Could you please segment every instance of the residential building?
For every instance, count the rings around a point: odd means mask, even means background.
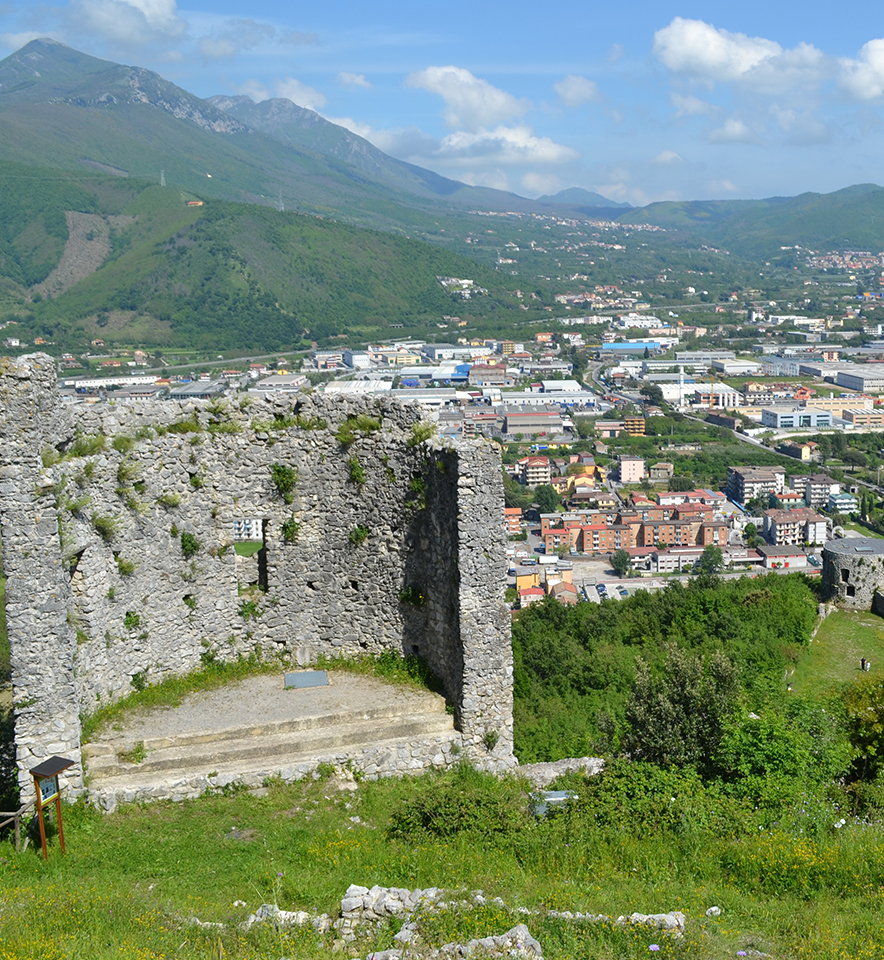
[[[645,462],[643,458],[638,456],[624,454],[619,456],[618,460],[619,464],[619,478],[621,483],[637,483],[645,478]]]
[[[779,466],[761,467],[737,467],[729,466],[728,470],[727,489],[728,494],[735,502],[743,504],[759,496],[781,492],[785,487],[785,469]]]
[[[669,480],[673,476],[674,468],[673,463],[659,462],[649,467],[648,471],[650,480],[654,481]]]
[[[535,456],[523,458],[518,461],[520,468],[520,480],[522,483],[532,487],[541,484],[549,484],[551,479],[551,471],[549,458]]]
[[[826,519],[808,507],[789,510],[780,510],[774,509],[765,511],[764,516],[762,533],[769,543],[776,545],[809,543],[810,544],[823,544],[828,539]]]
[[[796,475],[790,478],[790,487],[797,492],[803,494],[806,505],[814,509],[824,508],[828,502],[830,495],[841,491],[841,484],[824,474]]]
[[[859,509],[859,504],[856,498],[852,494],[845,492],[830,493],[826,506],[826,510],[831,513],[845,514],[856,513]]]
[[[504,509],[506,531],[512,535],[521,533],[521,529],[522,509],[518,507]]]

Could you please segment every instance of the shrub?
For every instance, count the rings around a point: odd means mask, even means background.
[[[273,463],[270,468],[271,479],[278,493],[286,504],[291,504],[294,499],[294,493],[298,479],[297,471],[287,465],[279,463]]]
[[[138,477],[140,468],[137,464],[128,459],[123,459],[118,466],[117,473],[117,481],[122,485],[126,484]]]
[[[180,537],[181,549],[184,557],[189,559],[197,553],[201,548],[201,544],[195,535],[187,531],[183,531]]]
[[[124,618],[124,624],[127,629],[137,629],[141,622],[140,615],[134,611],[127,611]]]
[[[357,525],[351,529],[348,535],[348,538],[351,544],[360,545],[366,541],[370,532],[369,528],[363,525]]]
[[[119,556],[115,557],[119,573],[123,576],[131,576],[135,571],[137,565],[132,561],[127,560]]]
[[[283,522],[281,526],[281,532],[283,537],[286,542],[294,543],[298,543],[299,534],[301,527],[301,523],[292,516]]]
[[[158,497],[156,502],[160,505],[167,508],[173,508],[179,506],[181,502],[181,497],[179,494],[170,492],[165,492]]]
[[[241,604],[238,613],[244,620],[257,619],[261,614],[261,610],[256,600],[252,599],[244,599]]]
[[[354,455],[348,459],[348,466],[349,478],[351,482],[358,486],[363,485],[366,480],[366,476],[364,468],[357,457]]]
[[[481,838],[512,836],[525,827],[527,819],[527,797],[521,784],[513,779],[480,772],[462,763],[455,771],[427,781],[419,792],[403,801],[393,810],[388,831],[390,837],[413,843],[425,843],[428,836],[443,839],[465,834]]]
[[[127,455],[135,446],[135,440],[131,437],[123,435],[115,436],[111,444],[114,450]]]

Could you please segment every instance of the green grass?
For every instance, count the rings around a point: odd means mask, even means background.
[[[847,521],[842,524],[844,529],[853,531],[865,537],[884,539],[884,535],[870,527],[854,521]]]
[[[260,541],[246,541],[244,542],[238,542],[234,544],[234,549],[236,554],[243,557],[250,557],[256,555],[262,548],[264,544]]]
[[[860,677],[860,661],[863,656],[871,661],[873,670],[884,670],[884,619],[869,612],[836,611],[823,622],[816,636],[801,654],[791,679],[795,693],[812,697],[825,693],[842,684],[853,682]]]
[[[884,928],[880,925],[881,830],[858,827],[811,842],[773,831],[739,839],[715,838],[694,828],[636,839],[620,826],[592,829],[563,817],[535,823],[525,814],[506,834],[486,836],[468,829],[444,838],[399,839],[388,831],[394,814],[418,797],[499,795],[501,789],[470,772],[361,783],[355,792],[341,792],[333,782],[271,783],[265,797],[242,793],[208,796],[193,801],[124,807],[108,816],[78,805],[65,811],[66,857],[52,838],[48,864],[33,849],[16,856],[8,838],[0,844],[0,960],[148,958],[170,957],[256,960],[284,956],[302,960],[338,956],[310,930],[277,931],[260,923],[245,933],[236,926],[262,903],[335,915],[348,884],[477,890],[506,902],[424,916],[420,932],[433,944],[501,933],[521,920],[541,942],[548,960],[634,960],[650,956],[649,945],[660,944],[659,956],[719,960],[749,949],[800,960],[878,960],[884,947]],[[569,910],[612,916],[681,910],[687,915],[687,935],[674,941],[658,931],[578,924],[546,916],[522,917],[513,911],[518,908]],[[360,956],[391,946],[396,925],[386,923],[354,947]],[[226,924],[221,930],[193,927],[191,918]],[[714,903],[722,908],[721,918],[706,918],[705,909]]]

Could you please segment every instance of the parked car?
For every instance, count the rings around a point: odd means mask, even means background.
[[[600,583],[596,585],[596,589],[599,595],[602,596],[606,595],[607,591],[606,587],[604,583]]]
[[[628,590],[622,586],[618,588],[618,591],[621,597],[628,597],[629,595]]]

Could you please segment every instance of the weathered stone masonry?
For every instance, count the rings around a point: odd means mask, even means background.
[[[53,752],[79,758],[80,714],[165,676],[195,670],[205,659],[283,653],[306,665],[318,656],[392,650],[422,655],[443,681],[467,755],[485,766],[510,766],[512,759],[512,668],[508,611],[504,601],[502,499],[498,449],[482,440],[445,446],[436,439],[421,440],[421,410],[389,400],[355,400],[324,396],[260,400],[253,403],[116,405],[108,403],[72,410],[59,402],[51,358],[36,355],[0,363],[0,515],[16,710],[16,737],[22,790],[32,790],[26,769]],[[246,521],[264,541],[256,560],[244,560],[232,548]],[[274,463],[292,469],[297,479],[287,501],[271,477]],[[80,766],[71,769],[70,786],[82,786]]]

